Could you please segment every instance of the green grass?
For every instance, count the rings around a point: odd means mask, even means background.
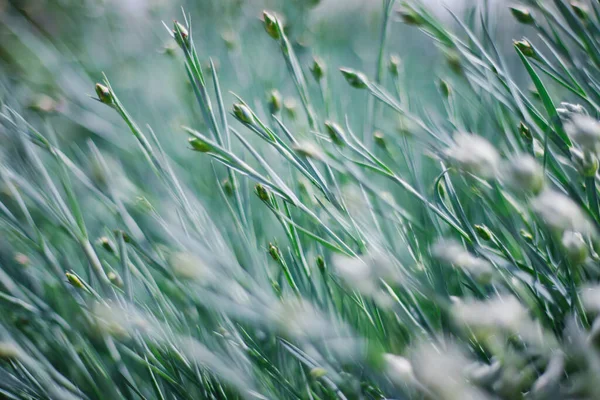
[[[166,26],[181,88],[171,107],[186,116],[173,132],[154,132],[137,112],[154,99],[133,96],[108,74],[87,88],[96,100],[85,103],[65,89],[70,107],[49,109],[47,99],[28,111],[18,95],[10,96],[11,82],[4,82],[0,125],[3,142],[0,201],[0,397],[10,399],[405,399],[598,399],[600,285],[600,209],[597,184],[600,143],[600,8],[596,2],[534,1],[508,10],[527,34],[508,52],[501,47],[505,15],[484,2],[448,24],[418,2],[383,1],[368,74],[360,65],[327,65],[323,45],[311,62],[280,14],[268,11],[248,24],[263,25],[253,67],[276,64],[287,71],[281,95],[276,87],[225,92],[234,87],[201,44],[191,15]],[[440,50],[436,98],[411,89],[409,72],[388,48],[397,38],[390,33],[399,18]],[[66,121],[96,134],[84,140],[67,135]],[[50,75],[65,83],[77,74],[54,69]],[[22,33],[19,38],[32,46],[38,41]],[[172,117],[146,112],[153,121]]]

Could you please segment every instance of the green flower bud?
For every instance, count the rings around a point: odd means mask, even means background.
[[[296,118],[297,112],[297,103],[295,99],[290,97],[284,100],[284,104],[283,105],[286,113],[289,118],[293,120]]]
[[[269,243],[268,250],[269,253],[273,260],[277,262],[280,262],[281,258],[281,255],[279,250],[278,247],[271,243]]]
[[[576,1],[574,0],[570,2],[570,4],[574,12],[579,18],[583,20],[587,20],[589,16],[589,7],[584,3],[580,1]]]
[[[240,122],[251,125],[255,122],[253,114],[249,108],[245,105],[241,103],[236,103],[233,107],[233,113],[234,115]]]
[[[454,51],[447,51],[445,55],[446,57],[446,61],[451,70],[456,74],[461,75],[463,72],[462,61],[461,63],[460,55]]]
[[[521,7],[515,6],[513,7],[509,7],[511,13],[516,20],[521,23],[529,25],[534,23],[535,21],[529,9]]]
[[[452,90],[450,86],[445,80],[442,79],[439,81],[439,85],[440,91],[445,98],[449,98],[451,94]]]
[[[326,268],[325,260],[324,259],[322,255],[319,255],[316,259],[316,263],[319,270],[323,273],[325,272]]]
[[[113,101],[112,95],[109,89],[105,86],[99,83],[96,83],[95,88],[96,93],[99,101],[107,105],[112,105]]]
[[[255,192],[259,198],[260,199],[265,202],[270,202],[270,194],[268,190],[261,184],[257,184],[255,187]]]
[[[423,25],[425,21],[423,19],[419,14],[406,3],[403,3],[401,7],[397,12],[399,16],[405,24],[419,27]]]
[[[235,192],[235,188],[233,184],[230,180],[226,178],[226,179],[223,180],[222,185],[223,190],[226,195],[226,196],[231,197],[233,196]]]
[[[325,121],[325,126],[328,134],[333,143],[339,146],[345,146],[345,135],[343,130],[337,123],[329,121]]]
[[[273,14],[267,11],[263,11],[263,21],[265,30],[272,38],[278,40],[281,36],[281,26],[280,22],[277,17]]]
[[[474,227],[477,234],[481,239],[485,241],[491,241],[493,236],[492,233],[488,227],[484,225],[475,225]]]
[[[189,33],[187,29],[181,24],[177,21],[174,21],[174,28],[172,32],[176,42],[181,46],[188,46],[189,44]]]
[[[122,288],[124,284],[123,285],[123,281],[119,275],[112,271],[110,271],[107,275],[108,278],[111,283],[116,286],[120,288]]]
[[[375,131],[373,135],[373,137],[375,144],[377,144],[379,147],[384,148],[386,147],[385,135],[380,131]]]
[[[271,114],[276,114],[281,110],[282,104],[282,100],[280,92],[277,89],[273,89],[269,94],[268,103]]]
[[[581,151],[575,148],[571,148],[570,151],[572,160],[575,165],[581,174],[585,177],[594,177],[598,171],[599,163],[597,156],[593,153],[589,151]]]
[[[65,275],[66,277],[68,282],[74,287],[80,289],[84,289],[85,287],[84,285],[77,275],[74,274],[66,271]]]
[[[324,63],[320,58],[316,57],[314,57],[312,66],[310,68],[311,72],[313,76],[316,81],[320,81],[324,76],[325,75],[326,67]]]
[[[368,79],[363,73],[347,68],[340,68],[340,70],[347,82],[354,88],[363,89],[368,87]]]
[[[519,127],[519,132],[524,139],[529,143],[531,143],[533,139],[533,137],[529,127],[522,122],[520,122]]]
[[[327,373],[327,371],[323,368],[319,367],[315,367],[310,370],[310,376],[314,379],[318,379],[326,375]]]
[[[535,55],[535,51],[533,47],[530,42],[526,39],[523,39],[519,41],[514,41],[514,46],[519,50],[520,50],[523,55],[527,57],[534,57]]]
[[[104,248],[107,251],[111,253],[114,253],[114,247],[111,242],[107,237],[103,236],[97,240],[97,244]]]
[[[188,139],[188,142],[191,146],[192,150],[204,153],[211,151],[212,147],[211,145],[197,137],[192,137]]]
[[[523,229],[521,229],[520,232],[521,237],[527,242],[529,243],[533,243],[534,239],[531,233]]]
[[[401,66],[401,59],[396,55],[391,55],[390,58],[388,68],[392,76],[397,77],[399,74]]]
[[[588,254],[588,248],[586,243],[581,234],[576,232],[568,231],[563,234],[561,242],[567,258],[572,265],[579,265],[583,263],[587,258]]]

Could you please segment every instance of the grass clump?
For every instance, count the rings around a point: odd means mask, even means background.
[[[502,52],[492,34],[488,5],[478,6],[451,28],[417,2],[385,0],[374,77],[350,67],[333,68],[316,56],[310,63],[299,57],[283,19],[272,11],[263,13],[264,42],[285,66],[296,95],[284,99],[278,88],[266,88],[263,101],[238,97],[228,105],[215,63],[199,50],[189,17],[168,27],[195,105],[181,104],[200,115],[197,126],[184,126],[168,140],[186,143],[192,158],[178,159],[163,147],[164,137],[139,124],[107,77],[95,85],[98,110],[106,107],[134,137],[137,148],[119,151],[91,140],[81,147],[70,148],[44,117],[33,124],[8,103],[2,104],[2,134],[6,145],[1,168],[0,220],[5,240],[0,255],[0,396],[11,399],[199,399],[251,398],[304,399],[514,399],[598,399],[600,281],[600,208],[597,183],[600,122],[599,10],[596,3],[530,1],[506,11],[526,28],[527,37],[515,41],[510,55]],[[389,26],[396,17],[428,35],[448,63],[433,80],[439,96],[427,105],[405,87],[407,79],[399,56],[388,56]],[[342,98],[365,95],[363,120],[358,124]],[[209,182],[208,191],[218,204],[211,208],[197,177]],[[331,84],[346,81],[344,91]]]

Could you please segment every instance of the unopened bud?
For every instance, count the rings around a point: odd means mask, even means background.
[[[585,177],[594,177],[598,171],[599,165],[599,161],[596,155],[589,151],[581,151],[571,147],[570,151],[573,162],[581,174]]]
[[[97,244],[101,246],[106,250],[111,253],[114,253],[114,247],[110,241],[107,237],[103,236],[97,240]]]
[[[345,135],[343,130],[337,123],[329,121],[325,121],[325,126],[328,134],[333,143],[339,146],[345,146]]]
[[[112,95],[109,89],[105,86],[99,83],[98,82],[95,86],[95,90],[99,101],[107,105],[112,105],[113,102]]]
[[[401,66],[401,62],[400,58],[396,55],[391,55],[390,58],[388,67],[390,72],[392,76],[397,77],[399,74]]]
[[[419,26],[423,26],[424,22],[423,18],[413,9],[409,7],[405,2],[401,8],[397,12],[397,13],[404,23],[408,25]]]
[[[284,100],[284,104],[283,105],[286,113],[289,118],[293,120],[296,118],[297,112],[297,103],[295,99],[290,97]]]
[[[67,280],[73,287],[77,288],[82,289],[85,287],[82,282],[77,275],[74,274],[66,271],[65,275],[67,279]]]
[[[317,379],[321,378],[327,374],[327,371],[323,368],[319,367],[315,367],[310,370],[310,375],[313,379]]]
[[[461,75],[463,71],[462,63],[459,54],[454,51],[447,51],[446,54],[446,61],[451,70],[456,74]]]
[[[360,89],[365,89],[368,85],[368,79],[363,73],[347,68],[340,68],[340,70],[346,80],[351,86]]]
[[[587,258],[588,254],[588,250],[587,245],[581,234],[577,232],[568,231],[563,234],[561,242],[567,258],[571,264],[575,265],[579,265],[583,263]]]
[[[450,86],[444,79],[440,80],[439,85],[440,91],[445,98],[448,98],[451,94],[452,90]]]
[[[265,202],[270,202],[270,195],[268,190],[261,184],[257,184],[255,187],[255,192],[259,198],[260,199]]]
[[[108,272],[107,276],[110,282],[114,285],[120,288],[124,287],[123,286],[123,281],[119,275],[112,271],[111,271],[109,272]]]
[[[521,229],[520,232],[521,237],[527,242],[532,244],[534,239],[531,233],[523,229]]]
[[[222,183],[222,187],[224,192],[228,197],[232,197],[234,195],[235,189],[234,185],[233,184],[229,179],[225,179]]]
[[[270,255],[274,261],[279,262],[281,259],[281,255],[279,249],[274,244],[270,243],[269,244],[268,251]]]
[[[575,0],[570,2],[570,4],[574,12],[579,18],[583,20],[587,20],[589,16],[589,7],[584,3],[580,1],[575,1]]]
[[[533,139],[533,137],[531,133],[530,128],[522,122],[519,125],[519,132],[524,139],[528,142],[530,143]]]
[[[265,30],[272,38],[278,40],[281,36],[281,26],[280,22],[277,17],[273,14],[267,11],[263,11],[263,21]]]
[[[313,59],[313,63],[310,69],[313,76],[316,81],[320,81],[324,76],[325,75],[326,67],[324,63],[320,58],[316,57]]]
[[[378,131],[374,132],[373,136],[375,144],[376,144],[382,148],[385,148],[386,146],[385,136],[381,131]]]
[[[535,55],[535,51],[533,47],[530,42],[526,39],[523,39],[519,41],[514,41],[514,45],[524,56],[529,57],[534,57]]]
[[[234,115],[240,122],[251,125],[254,123],[254,117],[250,109],[245,105],[241,103],[236,103],[233,107],[233,113]]]
[[[509,7],[511,13],[519,23],[530,25],[528,24],[533,24],[535,21],[529,9],[521,7],[515,6],[513,7]]]
[[[323,256],[319,255],[316,260],[316,263],[318,268],[322,273],[325,272],[326,268],[325,260],[324,260]]]
[[[197,137],[193,137],[188,139],[188,142],[191,146],[192,150],[204,153],[211,151],[212,147],[211,145]]]
[[[282,100],[280,92],[276,89],[273,89],[269,94],[268,101],[269,109],[271,113],[272,114],[276,114],[281,110],[282,104]]]
[[[186,28],[181,24],[177,21],[174,21],[174,28],[172,32],[175,39],[177,43],[181,46],[187,46],[189,43],[189,34],[187,28]]]
[[[489,241],[493,238],[492,233],[488,227],[484,225],[475,225],[474,227],[477,234],[482,240],[487,241]]]
[[[19,355],[19,351],[18,347],[14,344],[6,341],[2,341],[1,343],[0,341],[0,360],[11,360],[16,359]]]

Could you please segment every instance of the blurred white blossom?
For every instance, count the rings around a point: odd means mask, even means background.
[[[594,229],[587,217],[578,205],[568,196],[554,190],[545,190],[532,201],[532,207],[535,213],[551,228],[562,232],[567,231],[579,232],[585,234],[593,233]]]
[[[598,152],[600,149],[600,122],[593,118],[586,115],[576,114],[571,117],[570,122],[565,128],[572,140],[578,144],[585,150],[594,152]]]
[[[452,164],[464,171],[483,178],[490,178],[496,176],[500,161],[500,155],[492,144],[482,137],[474,134],[459,132],[454,135],[454,145],[445,150],[445,154]]]
[[[569,259],[571,263],[577,265],[583,263],[586,259],[588,255],[588,247],[582,235],[578,232],[566,231],[563,235],[561,243],[568,259]]]
[[[520,154],[503,163],[502,172],[502,179],[508,186],[517,191],[522,191],[535,194],[540,192],[544,184],[544,171],[540,164],[531,156],[526,154]]]
[[[432,246],[432,255],[442,262],[464,270],[472,275],[478,281],[484,283],[489,282],[493,275],[494,269],[491,263],[484,259],[475,256],[466,250],[457,242],[453,240],[440,240]]]
[[[384,362],[385,364],[384,369],[386,374],[391,381],[400,386],[412,384],[415,378],[414,375],[413,368],[410,362],[407,358],[392,354],[384,354]]]

